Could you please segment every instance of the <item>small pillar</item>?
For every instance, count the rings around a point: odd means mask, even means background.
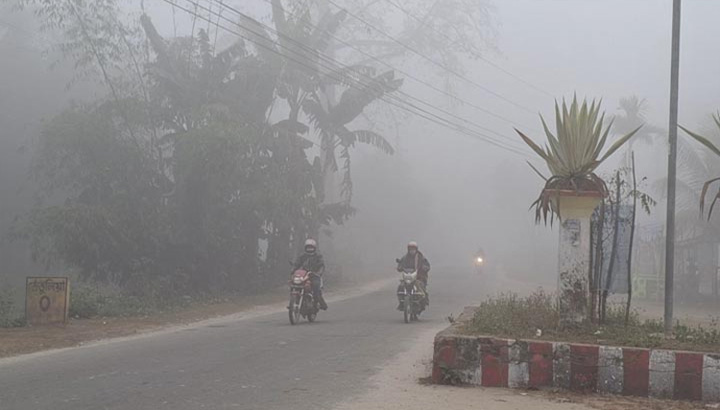
[[[593,191],[554,190],[549,192],[560,215],[558,275],[557,291],[561,325],[566,326],[572,326],[586,321],[589,316],[589,281],[591,242],[590,224],[593,212],[600,203],[603,197],[602,193]]]

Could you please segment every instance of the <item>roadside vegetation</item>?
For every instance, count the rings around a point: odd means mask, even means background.
[[[24,312],[21,306],[18,306],[17,300],[18,300],[15,288],[5,286],[7,287],[0,288],[0,328],[18,327],[25,325]]]
[[[470,335],[485,335],[515,339],[559,341],[645,348],[677,349],[695,351],[720,352],[720,331],[717,326],[688,326],[678,321],[675,326],[673,336],[669,338],[664,337],[662,320],[644,319],[638,310],[632,311],[626,325],[625,306],[608,306],[605,324],[586,322],[571,328],[560,326],[560,313],[557,307],[557,298],[552,294],[539,290],[526,297],[521,297],[513,293],[502,294],[481,303],[470,320],[459,325],[461,332]]]
[[[95,88],[91,98],[57,108],[45,122],[32,149],[32,185],[37,197],[18,215],[10,237],[31,249],[36,265],[76,273],[80,286],[72,286],[72,317],[136,315],[240,294],[269,291],[286,281],[288,265],[307,237],[331,238],[332,229],[353,217],[353,152],[362,144],[385,156],[396,151],[384,135],[392,130],[382,122],[393,108],[374,106],[397,100],[404,79],[386,64],[407,59],[410,51],[353,23],[346,10],[316,4],[274,0],[267,7],[271,17],[258,19],[220,3],[186,9],[178,2],[164,2],[173,13],[173,34],[161,33],[140,5],[130,6],[119,0],[79,1],[0,0],[4,4],[32,15],[43,34],[53,39],[44,51],[54,60],[73,64],[75,75],[68,87],[80,84]],[[399,37],[413,45],[418,38],[424,52],[440,54],[454,69],[462,69],[460,54],[478,54],[490,45],[491,30],[487,3],[479,1],[459,8],[454,0],[422,5],[431,11],[426,18],[404,22]],[[0,327],[14,323],[19,310],[3,294],[0,309]],[[428,30],[436,30],[451,26],[464,34],[431,39]],[[190,20],[192,28],[175,26],[175,12]],[[377,22],[391,18],[378,8]],[[360,1],[356,7],[363,10],[371,1]],[[380,48],[382,58],[367,59]],[[327,272],[338,277],[337,268]]]

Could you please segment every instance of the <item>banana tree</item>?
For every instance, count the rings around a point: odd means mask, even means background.
[[[542,115],[541,120],[548,142],[542,147],[520,131],[516,130],[525,143],[544,160],[551,174],[548,178],[530,163],[532,169],[546,181],[539,197],[534,203],[536,222],[543,220],[547,223],[549,213],[551,224],[556,214],[562,219],[559,242],[558,304],[560,312],[561,325],[572,326],[588,320],[589,302],[589,273],[591,266],[589,258],[591,245],[590,220],[592,213],[608,192],[606,184],[595,172],[599,165],[615,152],[638,131],[639,127],[619,138],[603,154],[613,122],[603,128],[604,116],[600,111],[600,103],[583,101],[581,106],[575,96],[569,108],[563,100],[562,110],[556,101],[555,107],[556,121],[556,134],[551,133]]]

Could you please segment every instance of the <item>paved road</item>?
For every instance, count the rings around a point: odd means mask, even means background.
[[[289,325],[286,312],[277,310],[269,314],[237,320],[229,320],[121,342],[96,345],[55,352],[21,360],[0,361],[0,410],[156,409],[191,410],[203,409],[331,409],[339,402],[369,389],[368,379],[393,357],[411,348],[419,335],[430,328],[443,326],[446,317],[487,293],[470,271],[447,270],[431,275],[432,306],[420,322],[407,325],[402,322],[402,315],[395,309],[394,284],[382,290],[331,304],[329,312],[322,312],[315,324]]]

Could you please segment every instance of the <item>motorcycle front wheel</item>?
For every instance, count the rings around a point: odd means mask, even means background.
[[[411,308],[410,295],[406,295],[404,301],[404,321],[405,323],[409,323],[411,315]]]
[[[290,301],[289,318],[291,325],[295,325],[295,324],[299,323],[300,319],[300,300],[299,302],[300,295],[291,295]]]

